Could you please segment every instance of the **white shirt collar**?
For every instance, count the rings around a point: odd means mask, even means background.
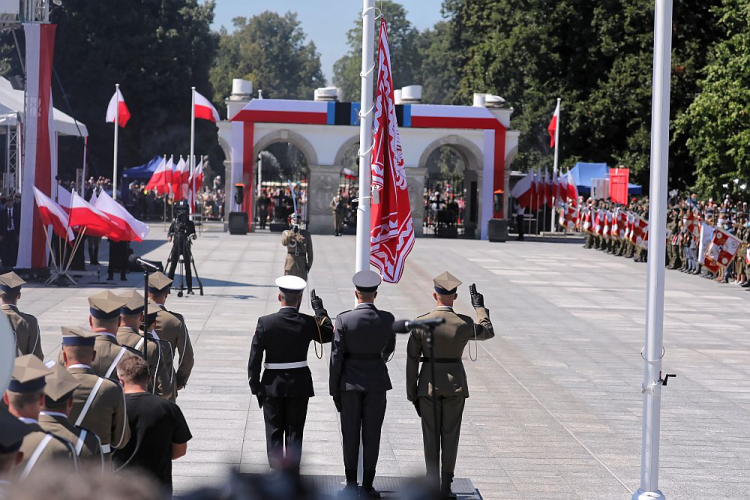
[[[26,424],[38,424],[38,420],[24,417],[19,417],[19,420]]]
[[[46,411],[40,411],[40,415],[44,415],[51,416],[60,417],[68,420],[68,416],[66,414],[58,412],[44,410]]]
[[[92,368],[88,365],[82,364],[73,364],[69,366],[66,368],[70,369],[77,368],[90,369]]]

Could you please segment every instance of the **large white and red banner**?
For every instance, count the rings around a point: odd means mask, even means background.
[[[113,235],[109,238],[115,241],[134,241],[141,242],[147,235],[149,231],[148,225],[136,219],[121,205],[117,202],[104,191],[102,191],[96,202],[95,208],[104,214],[115,225],[121,230],[117,235]]]
[[[741,246],[741,241],[736,237],[732,235],[720,228],[716,228],[713,234],[710,246],[708,248],[707,257],[709,257],[723,267],[727,267],[730,263]]]
[[[370,239],[371,243],[370,260],[371,264],[379,269],[383,280],[390,283],[399,282],[403,272],[406,258],[413,247],[415,238],[407,187],[407,182],[397,120],[386,24],[385,19],[381,18],[378,47],[378,74],[374,107],[373,140],[373,148],[371,164],[372,179],[371,230]]]
[[[26,42],[26,74],[27,80],[25,113],[26,121],[25,126],[22,201],[19,249],[16,268],[47,268],[46,227],[38,210],[34,210],[35,198],[35,187],[48,198],[52,196],[53,180],[57,173],[57,151],[53,117],[53,107],[51,91],[52,69],[56,25],[48,24],[26,23],[24,27]]]
[[[33,188],[34,196],[42,223],[46,226],[51,226],[55,234],[61,238],[73,241],[75,237],[69,226],[68,214],[62,207],[53,201],[36,188]]]

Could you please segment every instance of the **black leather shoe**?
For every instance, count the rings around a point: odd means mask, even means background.
[[[363,486],[360,488],[359,497],[362,498],[381,498],[381,493],[372,486]]]

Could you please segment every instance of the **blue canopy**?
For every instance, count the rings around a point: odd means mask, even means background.
[[[133,180],[136,179],[150,179],[153,174],[158,167],[162,159],[162,156],[155,156],[145,164],[127,169],[123,173],[123,177]]]
[[[606,163],[588,163],[578,162],[571,171],[575,183],[578,190],[579,194],[588,194],[591,190],[591,179],[609,179],[609,169]],[[629,183],[627,192],[631,195],[640,195],[642,192],[642,186]]]

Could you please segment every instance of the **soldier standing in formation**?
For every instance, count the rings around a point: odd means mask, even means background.
[[[3,397],[9,413],[27,425],[28,432],[24,437],[19,451],[23,454],[16,470],[18,479],[34,478],[38,466],[57,462],[58,467],[63,467],[71,472],[75,472],[78,466],[73,445],[69,442],[43,430],[38,421],[44,402],[45,377],[52,372],[39,359],[32,355],[24,355],[16,359],[13,371],[12,379]]]
[[[16,345],[16,355],[20,356],[28,354],[33,354],[40,359],[43,359],[43,355],[39,328],[37,319],[32,315],[21,312],[16,304],[21,297],[21,286],[26,283],[13,271],[0,276],[0,309],[8,319],[15,335]]]
[[[155,314],[153,321],[153,327],[157,337],[168,344],[171,352],[165,354],[165,358],[170,365],[166,369],[170,375],[174,372],[174,385],[171,396],[163,395],[174,402],[177,398],[178,392],[186,386],[194,364],[194,357],[192,343],[183,316],[179,314],[166,309],[165,304],[171,286],[172,280],[159,271],[149,275],[149,297],[151,301],[149,305],[149,315]],[[170,361],[174,359],[175,353],[179,353],[180,365],[176,369]]]
[[[376,272],[364,270],[355,274],[352,281],[356,289],[355,296],[358,304],[354,310],[344,312],[338,315],[335,326],[335,336],[332,348],[329,381],[330,393],[341,416],[346,486],[342,494],[356,496],[358,485],[357,480],[360,439],[361,435],[363,450],[363,484],[358,496],[368,498],[380,498],[380,494],[373,486],[379,454],[381,432],[386,410],[386,392],[392,389],[386,362],[395,349],[394,318],[391,313],[377,309],[374,304],[381,278]]]
[[[425,458],[428,476],[437,480],[440,464],[436,461],[438,456],[442,458],[441,494],[446,498],[456,498],[451,489],[457,455],[463,410],[469,394],[465,370],[461,359],[466,345],[471,339],[486,340],[495,336],[482,295],[476,291],[475,284],[470,287],[471,302],[477,314],[477,324],[468,316],[455,313],[453,307],[461,281],[446,271],[435,278],[433,297],[438,305],[434,311],[417,319],[443,318],[445,322],[434,329],[432,337],[435,358],[431,360],[423,356],[429,356],[428,335],[420,331],[413,332],[408,340],[406,375],[407,397],[414,405],[421,418]],[[435,362],[435,380],[432,380],[429,362]],[[423,367],[419,371],[420,361]]]
[[[80,385],[73,391],[73,404],[69,417],[75,426],[89,429],[99,436],[103,453],[107,462],[111,459],[111,451],[125,446],[130,438],[123,391],[118,382],[97,375],[91,367],[96,356],[95,346],[97,334],[73,327],[62,327],[62,350],[64,364],[68,371]]]
[[[346,199],[343,195],[343,190],[339,188],[338,194],[333,197],[329,205],[332,211],[334,219],[334,224],[335,236],[341,236],[342,234],[343,226],[346,213],[348,209],[348,204]]]
[[[73,444],[76,457],[82,466],[87,465],[103,471],[105,462],[99,437],[91,431],[74,425],[69,421],[69,415],[73,406],[73,393],[81,385],[67,370],[58,364],[53,364],[49,369],[53,372],[46,376],[46,385],[44,389],[44,405],[38,420],[42,429]]]
[[[284,276],[275,280],[279,290],[278,300],[282,304],[279,312],[259,318],[253,338],[248,365],[248,381],[251,391],[257,398],[264,415],[268,461],[272,469],[285,468],[295,472],[299,472],[303,434],[309,399],[314,396],[312,378],[307,361],[308,348],[311,341],[322,344],[331,342],[333,335],[333,327],[321,299],[311,292],[315,317],[298,312],[306,282],[297,276]],[[261,376],[261,366],[265,368]]]
[[[282,245],[287,248],[287,253],[284,266],[284,274],[287,275],[297,276],[306,281],[313,262],[313,250],[312,239],[309,231],[300,228],[300,215],[295,213],[291,216],[292,228],[282,233]]]

